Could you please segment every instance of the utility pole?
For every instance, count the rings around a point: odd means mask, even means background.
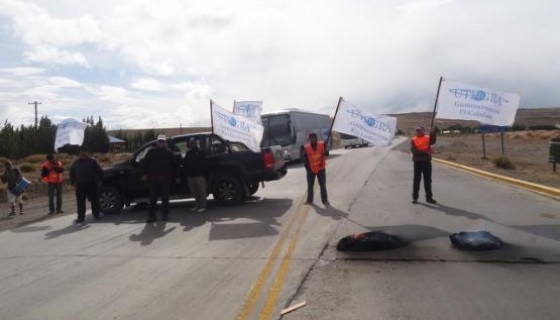
[[[38,125],[38,112],[37,107],[38,109],[38,104],[42,104],[42,102],[34,101],[35,102],[30,102],[27,104],[32,104],[34,105],[35,117],[35,129],[37,129]]]

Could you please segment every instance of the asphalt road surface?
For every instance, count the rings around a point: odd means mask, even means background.
[[[283,308],[306,300],[305,306],[283,316],[287,319],[557,319],[560,312],[558,301],[560,294],[560,202],[544,196],[434,164],[434,194],[440,205],[410,203],[412,164],[407,154],[385,148],[373,148],[335,151],[328,163],[327,180],[331,208],[322,207],[317,189],[314,206],[303,205],[306,190],[305,173],[301,165],[292,165],[283,181],[269,183],[246,204],[228,208],[211,205],[204,214],[189,212],[193,201],[173,202],[170,221],[145,225],[146,211],[131,208],[116,216],[106,216],[100,221],[75,226],[72,214],[0,232],[0,319],[278,319]],[[398,235],[411,242],[408,246],[397,250],[368,253],[342,253],[336,251],[336,241],[349,234],[380,229]],[[488,230],[508,243],[503,250],[488,252],[463,252],[451,247],[448,237],[452,232]]]

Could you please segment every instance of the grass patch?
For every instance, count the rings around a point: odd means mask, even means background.
[[[21,164],[19,168],[23,173],[27,173],[35,171],[37,165],[32,163],[26,162],[22,164]]]
[[[496,168],[498,168],[508,170],[515,170],[515,166],[508,158],[504,156],[500,156],[492,159],[492,162]]]

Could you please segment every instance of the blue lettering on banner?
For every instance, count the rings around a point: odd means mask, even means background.
[[[366,125],[373,128],[373,129],[377,129],[381,130],[385,132],[389,132],[390,128],[386,123],[379,121],[372,117],[362,115],[360,111],[355,109],[350,109],[352,110],[345,110],[354,118],[360,118],[360,120],[363,120]]]
[[[453,94],[457,98],[462,98],[466,100],[483,101],[487,101],[499,106],[500,106],[504,103],[508,103],[509,101],[503,97],[497,94],[488,92],[481,90],[463,89],[455,88],[453,89],[449,89],[449,92]]]
[[[247,123],[244,121],[238,121],[235,117],[224,114],[216,111],[215,113],[216,113],[218,120],[228,123],[231,127],[240,129],[246,132],[251,132],[251,125]]]

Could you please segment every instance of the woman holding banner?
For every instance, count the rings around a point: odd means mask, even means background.
[[[13,166],[9,160],[4,161],[5,170],[1,177],[1,181],[4,183],[7,183],[7,198],[11,208],[11,213],[10,211],[9,216],[15,216],[15,204],[17,203],[19,207],[19,212],[21,216],[24,212],[23,207],[23,202],[22,198],[21,193],[15,194],[13,190],[15,190],[18,183],[23,177],[21,171],[17,168]]]

